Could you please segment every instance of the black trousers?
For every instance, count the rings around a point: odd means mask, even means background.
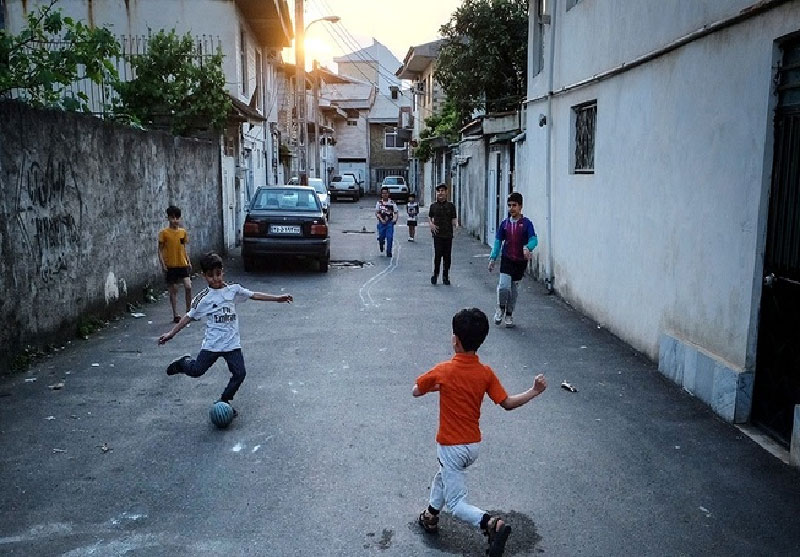
[[[433,237],[434,249],[434,266],[433,275],[438,277],[440,269],[440,263],[443,263],[442,270],[443,277],[448,277],[451,263],[452,237],[444,238],[435,236]]]

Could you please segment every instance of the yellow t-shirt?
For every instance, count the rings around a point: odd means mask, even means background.
[[[168,227],[161,230],[158,237],[159,246],[162,251],[164,260],[168,268],[177,267],[185,267],[189,266],[189,261],[187,256],[185,247],[188,242],[188,236],[186,230],[182,228],[175,229]]]

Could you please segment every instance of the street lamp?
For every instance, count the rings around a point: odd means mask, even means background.
[[[304,45],[305,33],[312,24],[321,21],[336,23],[342,19],[338,16],[330,15],[313,20],[304,26],[303,17],[303,0],[295,0],[295,27],[296,83],[296,101],[297,133],[296,156],[298,167],[298,178],[301,185],[308,185],[307,163],[308,149],[306,138],[307,133],[305,87],[305,58]]]

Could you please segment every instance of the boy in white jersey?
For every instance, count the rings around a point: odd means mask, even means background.
[[[200,352],[194,361],[188,354],[179,358],[169,364],[166,374],[171,375],[182,373],[192,377],[200,377],[210,368],[219,357],[224,357],[232,376],[219,400],[229,404],[244,380],[246,373],[241,347],[238,321],[234,304],[248,300],[271,301],[282,303],[290,303],[294,300],[290,293],[278,296],[249,290],[238,284],[228,284],[223,281],[223,261],[219,255],[213,252],[205,255],[201,261],[201,269],[208,286],[193,298],[190,309],[171,330],[159,337],[158,344],[163,344],[170,340],[193,319],[205,318],[207,326]]]

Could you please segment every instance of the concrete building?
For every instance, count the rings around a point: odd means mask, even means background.
[[[800,402],[799,344],[800,224],[797,217],[800,158],[800,80],[795,69],[800,61],[800,1],[709,0],[686,2],[678,0],[536,1],[531,6],[525,171],[519,187],[525,198],[525,213],[533,219],[541,238],[535,270],[571,304],[657,362],[662,373],[702,400],[729,422],[755,422],[784,444],[798,427],[794,406]]]
[[[401,66],[396,73],[398,78],[410,81],[413,94],[411,129],[411,146],[418,144],[421,132],[425,127],[425,119],[440,112],[445,96],[440,85],[433,77],[439,53],[444,39],[410,47]],[[409,158],[409,181],[412,191],[416,191],[421,201],[435,199],[434,186],[443,181],[442,160],[437,164],[436,157],[428,161],[421,161],[413,157],[413,151]]]
[[[190,33],[199,39],[207,37],[213,45],[219,44],[224,55],[223,69],[234,108],[223,138],[221,153],[224,241],[229,249],[239,244],[244,212],[255,187],[276,182],[277,176],[279,148],[275,126],[277,122],[277,66],[280,62],[280,48],[291,45],[292,24],[286,0],[194,0],[190,2],[175,0],[140,0],[133,2],[118,0],[60,0],[56,6],[63,14],[91,25],[108,27],[123,42],[133,37],[145,38],[150,31],[174,29],[179,35]],[[5,2],[5,24],[10,33],[17,33],[25,24],[26,13],[48,3],[44,0],[12,1]]]
[[[346,83],[327,83],[322,86],[320,102],[328,105],[344,113],[345,118],[338,118],[333,121],[334,133],[336,140],[336,158],[332,175],[338,175],[345,172],[353,172],[362,183],[362,189],[369,188],[369,129],[368,116],[376,98],[376,88],[371,84],[348,78]]]
[[[372,186],[368,191],[377,192],[383,179],[387,176],[401,176],[408,180],[408,145],[398,134],[398,121],[402,110],[411,106],[410,91],[401,92],[398,87],[393,87],[389,95],[377,95],[375,101],[368,114],[370,140],[369,155],[369,182]]]

